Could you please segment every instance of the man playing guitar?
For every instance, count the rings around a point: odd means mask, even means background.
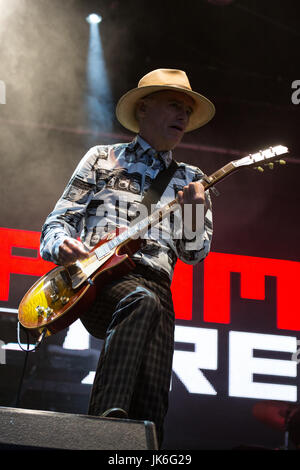
[[[96,373],[89,405],[89,414],[107,417],[118,417],[154,421],[160,447],[163,440],[163,422],[167,411],[174,342],[174,313],[170,288],[175,264],[177,259],[193,265],[202,261],[209,252],[212,235],[212,218],[210,196],[200,181],[204,174],[198,168],[184,163],[179,163],[168,185],[164,189],[159,202],[162,205],[176,198],[182,210],[173,214],[167,224],[162,221],[145,237],[143,247],[132,255],[135,268],[108,283],[99,294],[91,310],[83,313],[81,320],[91,334],[105,340]],[[105,234],[131,221],[133,217],[130,211],[137,207],[157,176],[169,167],[173,159],[173,150],[180,143],[184,133],[198,128],[207,123],[214,115],[214,106],[208,99],[192,90],[185,72],[172,69],[159,69],[149,73],[142,78],[137,87],[127,93],[119,100],[116,110],[117,117],[124,127],[137,134],[131,143],[96,146],[90,149],[79,164],[64,192],[43,226],[41,242],[41,254],[43,258],[59,265],[68,266],[84,258]],[[182,222],[180,230],[175,227],[179,216]]]

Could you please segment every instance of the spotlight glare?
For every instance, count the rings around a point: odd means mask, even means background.
[[[101,22],[102,21],[102,17],[99,15],[94,13],[89,15],[88,15],[86,19],[87,22],[91,24],[97,24]]]

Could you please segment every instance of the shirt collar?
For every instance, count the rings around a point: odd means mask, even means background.
[[[166,168],[168,168],[171,163],[172,159],[172,151],[157,152],[156,150],[152,148],[150,144],[145,141],[140,135],[137,135],[134,139],[129,145],[130,150],[135,151],[138,146],[140,146],[143,150],[144,153],[150,149],[154,152],[163,163]]]

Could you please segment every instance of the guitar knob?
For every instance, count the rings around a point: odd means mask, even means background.
[[[53,313],[53,309],[49,307],[46,309],[45,308],[45,313],[47,318]]]
[[[53,302],[56,302],[59,298],[58,294],[54,293],[55,294],[51,294],[50,296]]]
[[[62,296],[60,299],[63,305],[67,304],[69,301],[70,300],[69,297]]]
[[[38,306],[34,309],[37,311],[38,315],[43,315],[45,310],[44,307],[40,306]]]

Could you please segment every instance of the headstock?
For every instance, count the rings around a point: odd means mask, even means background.
[[[262,150],[254,154],[249,154],[249,155],[238,160],[233,161],[232,164],[237,168],[242,166],[249,167],[254,167],[257,171],[263,172],[264,170],[263,166],[273,169],[275,163],[286,164],[285,160],[279,158],[279,156],[288,153],[288,148],[281,145],[273,147],[269,147],[268,149]]]

